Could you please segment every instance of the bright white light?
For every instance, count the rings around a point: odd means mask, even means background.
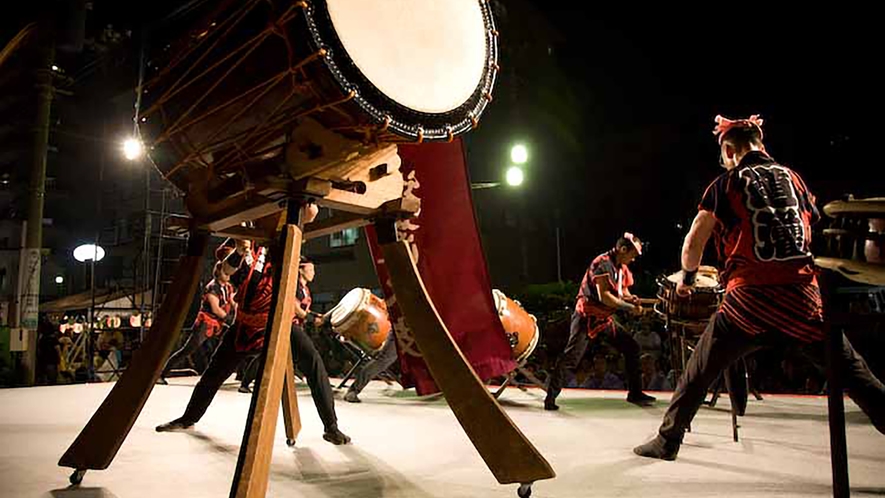
[[[64,277],[62,276],[56,276],[55,279],[55,283],[58,284],[63,284],[64,282]]]
[[[96,246],[92,244],[83,244],[74,249],[73,255],[76,260],[80,262],[84,262],[92,260],[94,257],[97,263],[105,257],[105,250],[100,246]]]
[[[513,163],[518,164],[523,164],[527,162],[528,158],[528,151],[526,147],[521,144],[517,144],[512,147],[511,152],[511,159]]]
[[[129,138],[124,142],[123,147],[123,151],[124,157],[128,160],[135,160],[141,157],[143,153],[143,147],[142,142],[134,138]]]
[[[51,70],[56,72],[59,71],[59,67],[56,65],[52,65],[51,68]]]
[[[515,187],[519,186],[523,183],[524,179],[524,174],[521,168],[516,166],[512,166],[506,170],[506,181],[509,186]]]

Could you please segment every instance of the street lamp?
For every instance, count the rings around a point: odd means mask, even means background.
[[[528,159],[528,151],[525,145],[521,144],[515,144],[511,149],[510,153],[511,157],[511,161],[515,164],[525,164]]]
[[[144,148],[140,140],[136,138],[129,138],[124,141],[123,146],[123,151],[124,157],[128,160],[133,161],[138,159],[142,156],[144,152]]]
[[[94,374],[92,333],[94,331],[95,315],[95,269],[96,263],[102,260],[105,255],[105,250],[100,246],[96,244],[82,244],[74,249],[73,255],[76,260],[81,263],[90,262],[90,283],[91,303],[89,315],[89,333],[87,336],[86,348],[88,360],[88,376],[91,381]]]
[[[521,185],[524,181],[524,172],[520,167],[516,166],[510,166],[507,170],[505,176],[507,184],[512,187],[517,187]]]
[[[74,249],[73,256],[79,262],[84,262],[92,260],[97,262],[102,260],[105,255],[105,250],[100,246],[93,244],[83,244]]]
[[[55,283],[60,285],[64,283],[64,277],[60,275],[55,277]]]

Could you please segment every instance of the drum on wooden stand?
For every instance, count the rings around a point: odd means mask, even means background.
[[[658,278],[658,302],[654,306],[654,312],[663,318],[671,347],[671,368],[680,376],[686,365],[692,349],[691,342],[705,330],[712,316],[718,309],[724,297],[724,290],[720,284],[718,270],[711,266],[699,266],[695,284],[689,296],[679,296],[676,292],[677,285],[683,278],[682,271]]]
[[[508,339],[511,348],[512,358],[521,366],[531,355],[539,342],[540,334],[535,315],[530,314],[517,302],[509,298],[500,290],[494,289],[492,292],[496,309]]]
[[[685,297],[677,295],[676,290],[677,285],[682,279],[682,271],[658,278],[659,289],[658,294],[659,303],[655,305],[655,310],[658,314],[666,316],[671,323],[675,321],[693,324],[705,324],[718,309],[724,294],[724,289],[720,286],[718,271],[712,266],[701,266],[698,271],[696,282],[691,294]]]
[[[403,181],[389,155],[395,143],[448,140],[475,127],[490,100],[497,73],[497,35],[487,0],[418,1],[414,0],[311,0],[246,0],[238,2],[207,2],[182,15],[181,24],[196,27],[163,50],[151,54],[138,125],[154,163],[164,177],[186,192],[188,209],[196,218],[212,219],[224,213],[255,208],[256,200],[284,198],[290,181],[313,177],[333,182],[333,187],[348,192],[344,204],[357,204],[375,187],[389,193],[384,200],[401,197]]]
[[[357,288],[347,293],[344,297],[330,312],[330,319],[333,330],[349,341],[357,345],[367,353],[372,354],[381,349],[385,341],[391,332],[391,326],[385,302],[367,289]]]

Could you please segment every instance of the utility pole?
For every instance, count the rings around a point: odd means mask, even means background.
[[[37,26],[35,36],[31,41],[35,52],[35,84],[37,95],[37,105],[32,137],[32,147],[28,196],[28,216],[24,243],[20,265],[24,272],[19,291],[21,298],[20,322],[18,326],[27,331],[27,348],[24,355],[25,381],[26,385],[33,385],[36,380],[36,356],[41,270],[42,246],[42,226],[44,207],[48,141],[50,128],[50,114],[54,93],[52,67],[55,56],[53,29],[50,13],[44,13]]]

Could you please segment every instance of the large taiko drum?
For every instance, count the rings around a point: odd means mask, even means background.
[[[657,295],[659,302],[654,309],[660,314],[666,315],[669,319],[684,322],[693,322],[700,323],[707,322],[718,309],[723,298],[724,290],[720,285],[718,271],[712,266],[701,266],[698,270],[696,282],[691,294],[686,297],[677,295],[676,288],[682,277],[682,271],[658,278],[659,291]]]
[[[344,297],[331,311],[330,319],[333,330],[368,353],[373,353],[380,350],[391,331],[391,327],[385,302],[367,289],[357,288],[347,293]]]
[[[520,363],[528,359],[536,347],[540,338],[540,334],[536,318],[530,314],[517,302],[509,298],[499,290],[495,289],[492,292],[496,309],[510,344],[513,359]]]
[[[333,169],[326,180],[343,180],[348,165],[396,142],[450,140],[474,127],[490,101],[497,71],[497,35],[487,0],[232,0],[202,3],[181,15],[165,30],[179,35],[151,42],[162,49],[149,54],[147,81],[143,88],[139,129],[156,167],[168,179],[190,195],[188,209],[199,212],[201,203],[221,203],[237,192],[278,183],[281,177],[299,179]],[[388,174],[378,169],[376,176]]]

